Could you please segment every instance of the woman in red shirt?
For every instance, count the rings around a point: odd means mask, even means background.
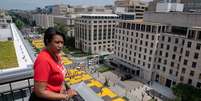
[[[48,28],[45,32],[44,38],[44,42],[46,47],[39,53],[36,60],[35,59],[34,68],[34,88],[30,98],[29,101],[55,101],[64,100],[68,99],[73,96],[77,94],[76,93],[74,90],[70,89],[65,92],[67,93],[64,93],[65,89],[64,82],[65,73],[66,73],[65,69],[61,61],[61,57],[59,55],[60,51],[61,51],[64,44],[65,36],[61,33],[57,31],[53,28]]]

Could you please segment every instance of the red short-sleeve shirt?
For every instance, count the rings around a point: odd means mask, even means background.
[[[36,60],[34,64],[34,80],[37,81],[43,81],[47,82],[47,86],[46,90],[49,90],[55,92],[60,92],[62,85],[62,84],[64,80],[64,74],[65,76],[64,71],[65,71],[63,65],[56,63],[53,59],[49,53],[46,49],[43,49],[38,55]],[[59,59],[61,59],[60,56]]]

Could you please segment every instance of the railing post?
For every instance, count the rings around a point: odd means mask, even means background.
[[[22,101],[24,101],[23,90],[21,88],[20,90]]]
[[[31,88],[30,79],[28,79],[28,86],[30,95],[31,95],[31,91],[32,93]]]
[[[14,101],[14,98],[13,91],[11,83],[9,83],[10,90],[11,92],[12,100]]]

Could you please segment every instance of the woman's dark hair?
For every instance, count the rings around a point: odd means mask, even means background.
[[[59,35],[63,37],[64,43],[65,41],[65,35],[62,33],[58,31],[52,27],[50,27],[45,31],[44,38],[44,43],[46,47],[47,45],[47,44],[51,42],[54,35]]]

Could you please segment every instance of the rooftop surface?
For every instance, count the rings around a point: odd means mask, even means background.
[[[0,53],[0,69],[4,69],[9,68],[18,67],[18,64],[16,55],[14,46],[13,41],[0,41],[0,48],[1,46]]]

